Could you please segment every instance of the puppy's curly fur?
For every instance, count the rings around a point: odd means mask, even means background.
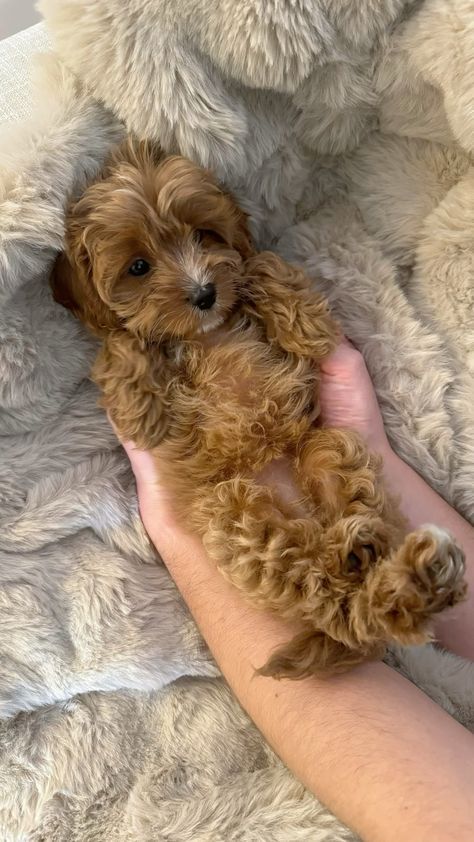
[[[383,490],[379,464],[356,435],[344,430],[314,428],[318,374],[315,364],[329,354],[337,342],[337,329],[322,298],[312,291],[305,275],[272,253],[255,253],[243,212],[207,172],[179,156],[164,157],[148,145],[129,142],[118,150],[101,176],[70,209],[67,222],[67,245],[52,274],[54,298],[72,310],[104,342],[92,374],[103,392],[103,401],[120,435],[156,452],[165,481],[174,491],[179,514],[202,536],[207,550],[225,576],[255,605],[296,623],[301,631],[261,669],[266,674],[292,677],[343,669],[362,660],[379,656],[388,640],[417,644],[428,639],[431,616],[464,597],[463,555],[444,532],[430,527],[407,536],[400,515]],[[293,485],[286,493],[276,489],[275,472],[283,463],[293,476]]]

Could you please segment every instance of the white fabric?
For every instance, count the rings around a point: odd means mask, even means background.
[[[5,123],[20,120],[30,115],[32,108],[32,98],[31,75],[34,53],[48,50],[49,42],[44,24],[39,24],[0,42],[0,126]]]

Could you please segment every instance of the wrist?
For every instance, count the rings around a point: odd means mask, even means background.
[[[410,477],[407,475],[412,471],[408,464],[389,446],[382,455],[382,471],[387,490],[397,498],[402,498],[410,482]]]
[[[388,443],[387,446],[381,453],[383,466],[383,471],[387,478],[391,476],[396,478],[408,468],[407,464],[403,460],[391,447]]]
[[[183,574],[185,579],[191,581],[195,576],[200,577],[200,572],[209,566],[209,561],[201,540],[198,536],[189,533],[172,519],[163,518],[163,521],[159,521],[153,528],[147,529],[149,537],[173,579],[180,579]]]

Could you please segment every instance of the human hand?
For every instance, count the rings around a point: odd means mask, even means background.
[[[135,477],[140,514],[144,527],[152,542],[162,555],[174,542],[185,543],[188,537],[183,526],[175,516],[174,511],[173,500],[161,480],[159,465],[159,459],[156,454],[138,449],[134,443],[129,441],[121,441],[122,445],[129,459]]]
[[[345,337],[333,353],[321,362],[321,376],[319,396],[321,411],[320,419],[322,424],[327,427],[350,429],[356,431],[366,443],[370,450],[386,457],[391,454],[391,447],[387,438],[380,409],[372,382],[362,355]]]

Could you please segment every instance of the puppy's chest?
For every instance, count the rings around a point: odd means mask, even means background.
[[[189,421],[198,426],[202,432],[214,436],[224,435],[228,441],[234,440],[237,449],[242,440],[279,437],[283,435],[291,439],[291,428],[299,438],[303,428],[309,424],[316,379],[315,371],[309,363],[285,352],[277,346],[269,343],[260,334],[257,328],[251,326],[247,329],[197,343],[184,343],[176,348],[175,363],[180,372],[179,379],[181,384],[180,405],[182,411],[189,409]],[[183,389],[188,396],[183,400]]]

